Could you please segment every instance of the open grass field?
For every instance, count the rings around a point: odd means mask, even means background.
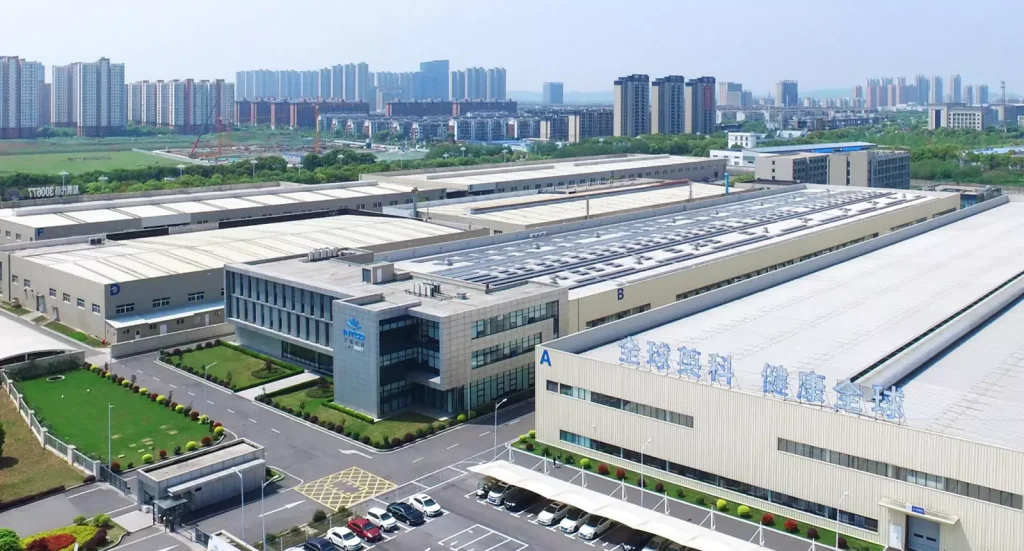
[[[250,388],[261,383],[265,383],[292,374],[299,373],[301,370],[289,369],[273,364],[269,372],[264,369],[264,361],[244,353],[222,345],[184,353],[180,359],[174,355],[167,359],[171,364],[180,367],[192,367],[201,377],[205,372],[211,378],[225,381],[230,380],[231,385],[240,389]],[[211,365],[208,370],[203,371],[204,366]]]
[[[8,501],[24,496],[38,493],[60,485],[71,487],[80,484],[85,475],[41,446],[22,417],[18,413],[15,406],[6,392],[0,391],[0,420],[6,433],[6,440],[3,447],[3,455],[0,459],[0,500]]]
[[[142,456],[147,453],[157,454],[158,450],[165,450],[170,454],[176,445],[184,448],[188,441],[200,442],[203,437],[210,435],[207,426],[201,424],[98,376],[85,369],[64,372],[64,380],[52,382],[42,378],[19,382],[16,386],[23,394],[23,398],[53,435],[70,444],[76,445],[83,454],[107,458],[108,429],[107,424],[107,405],[112,403],[112,443],[114,460],[119,461],[124,468],[130,461],[140,466]]]
[[[55,174],[65,171],[72,175],[96,170],[128,169],[159,165],[164,166],[176,166],[179,162],[143,153],[131,151],[96,151],[90,152],[51,153],[0,155],[0,175],[16,173],[40,173]]]

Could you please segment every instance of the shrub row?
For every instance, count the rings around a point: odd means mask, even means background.
[[[190,352],[222,346],[249,356],[272,364],[285,370],[283,374],[258,381],[248,385],[240,386],[228,380],[210,376],[208,380],[220,386],[236,392],[260,386],[305,371],[302,367],[267,356],[227,342],[222,342],[219,338],[215,340],[199,344],[192,348],[177,348],[170,350],[160,350],[159,360],[196,376],[204,376],[203,370],[188,366],[182,365],[183,355]],[[173,356],[178,358],[178,364],[172,361]]]
[[[377,420],[367,415],[344,406],[332,402],[324,403],[325,406],[370,424],[374,424]]]

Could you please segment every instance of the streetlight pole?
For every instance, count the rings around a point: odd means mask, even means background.
[[[258,161],[254,159],[249,161],[252,166],[252,178],[255,182],[256,176],[256,166],[258,162]]]
[[[640,506],[643,507],[643,503],[645,490],[645,484],[646,482],[644,474],[644,456],[646,447],[653,441],[649,438],[643,445],[641,449],[640,476],[640,482],[641,480],[640,489]]]
[[[208,365],[204,364],[204,399],[208,405],[209,402],[208,397],[209,382],[208,377],[208,369],[213,366],[217,364],[217,362],[214,362]],[[203,407],[205,408],[205,404]]]
[[[466,148],[465,146],[461,146],[460,149],[464,158],[466,157]]]
[[[245,506],[244,497],[244,478],[241,472],[237,468],[234,472],[238,475],[240,479],[241,501],[241,514],[242,518],[241,537],[242,541],[245,541],[245,535],[244,504]]]
[[[844,491],[837,505],[836,510],[836,528],[835,533],[836,535],[835,550],[839,551],[839,511],[842,503],[845,498],[848,497],[849,493],[848,491]]]
[[[180,164],[175,167],[178,169],[179,173],[179,178],[181,178],[183,173],[183,168],[184,170],[185,166],[186,165]]]
[[[112,471],[112,413],[113,405],[108,402],[108,470]]]
[[[493,460],[496,460],[497,454],[497,434],[498,412],[498,408],[508,400],[505,398],[495,404],[494,423],[494,455]]]
[[[62,177],[62,186],[66,185],[66,177],[70,174],[66,171],[62,171],[58,174]]]

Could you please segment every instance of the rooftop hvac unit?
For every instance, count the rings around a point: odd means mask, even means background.
[[[89,239],[89,245],[101,245],[105,242],[104,238],[100,237],[93,237]]]
[[[469,295],[465,292],[457,292],[456,295],[458,299],[463,300],[467,300]]]

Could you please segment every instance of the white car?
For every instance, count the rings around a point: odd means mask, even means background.
[[[603,517],[592,515],[588,515],[587,519],[579,529],[579,537],[586,540],[590,540],[599,537],[612,526],[612,520]]]
[[[349,528],[337,527],[329,530],[325,536],[328,540],[340,549],[344,551],[357,551],[362,548],[362,542],[359,537],[355,535]]]
[[[666,539],[660,536],[656,536],[650,540],[646,546],[644,547],[643,551],[662,551],[670,543]]]
[[[366,519],[383,531],[391,531],[397,529],[398,525],[397,520],[389,513],[383,509],[379,508],[370,508],[366,514]]]
[[[589,516],[586,512],[575,508],[571,508],[559,524],[559,530],[565,533],[573,533],[586,521]]]
[[[511,487],[507,483],[499,481],[492,487],[487,496],[487,499],[489,503],[495,506],[502,506],[505,494],[509,491]]]
[[[566,515],[570,509],[569,506],[559,502],[551,502],[548,506],[543,509],[537,516],[536,520],[538,524],[548,526],[559,523]]]
[[[426,494],[418,494],[409,499],[409,503],[413,508],[427,516],[431,517],[440,515],[442,512],[440,505],[432,498]]]
[[[666,551],[683,551],[683,546],[677,543],[672,542],[665,550]]]

